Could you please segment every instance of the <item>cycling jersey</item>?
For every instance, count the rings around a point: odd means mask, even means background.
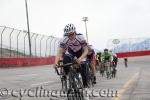
[[[116,62],[118,61],[118,57],[114,56],[113,57],[113,61]]]
[[[93,60],[94,55],[95,53],[94,49],[90,48],[89,49],[87,56],[88,61],[89,60]]]
[[[76,34],[76,37],[73,41],[69,40],[68,36],[64,36],[64,37],[60,43],[60,48],[68,49],[67,50],[68,52],[72,54],[72,53],[76,53],[81,50],[86,46],[87,46],[87,43],[82,34],[78,33],[80,34]]]
[[[112,55],[113,59],[114,62],[118,62],[118,58],[116,54],[114,54]]]
[[[101,56],[104,60],[112,60],[112,53],[108,52],[108,53],[103,52]]]

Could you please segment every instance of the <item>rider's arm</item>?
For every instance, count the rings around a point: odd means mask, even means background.
[[[88,52],[88,47],[86,45],[83,49],[83,53],[82,54],[79,58],[81,60],[85,58],[87,56]]]
[[[110,60],[111,63],[113,60],[113,56],[111,52],[109,52]]]
[[[78,63],[79,63],[87,56],[88,52],[87,42],[84,37],[83,35],[79,35],[79,37],[78,37],[80,41],[82,48],[83,46],[83,51],[82,55],[78,58]]]
[[[101,61],[103,61],[105,55],[104,54],[103,52],[101,56]]]
[[[113,56],[110,56],[110,60],[112,63],[113,59]]]
[[[57,53],[56,56],[55,60],[55,64],[58,64],[59,61],[62,56],[62,55],[64,51],[64,49],[63,48],[59,48]]]
[[[65,42],[66,38],[64,37],[61,41],[59,45],[59,46],[55,59],[55,64],[58,64],[59,61],[62,56],[65,52],[66,44],[66,40]]]

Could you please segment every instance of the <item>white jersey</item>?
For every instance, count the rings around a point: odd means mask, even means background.
[[[71,41],[72,40],[68,40],[70,39],[66,36],[64,36],[64,37],[60,43],[60,47],[66,49],[67,50],[71,50],[76,53],[77,52],[83,48],[83,47],[87,46],[87,43],[83,35],[79,33],[80,34],[76,34],[76,36],[75,40]]]

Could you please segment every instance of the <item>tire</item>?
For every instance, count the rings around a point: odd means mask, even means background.
[[[67,91],[67,87],[68,89],[67,84],[67,77],[66,76],[62,76],[61,79],[62,86],[62,90],[63,90]]]
[[[82,82],[81,82],[79,77],[78,76],[80,75],[71,73],[69,75],[69,88],[67,92],[67,96],[68,100],[83,100],[83,93],[82,92],[84,91],[79,91],[83,89],[83,85]]]
[[[69,91],[68,89],[67,98],[69,100],[84,100],[83,96],[83,92],[82,91],[70,89]]]
[[[104,65],[101,65],[99,69],[100,75],[102,75],[103,78],[104,76]]]

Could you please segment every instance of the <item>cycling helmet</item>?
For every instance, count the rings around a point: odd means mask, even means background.
[[[116,57],[117,57],[117,54],[114,53],[113,56]]]
[[[108,51],[107,47],[106,49],[105,47],[104,51]]]
[[[72,24],[67,24],[64,29],[64,35],[67,36],[70,34],[68,33],[76,32],[76,29],[74,25]]]

